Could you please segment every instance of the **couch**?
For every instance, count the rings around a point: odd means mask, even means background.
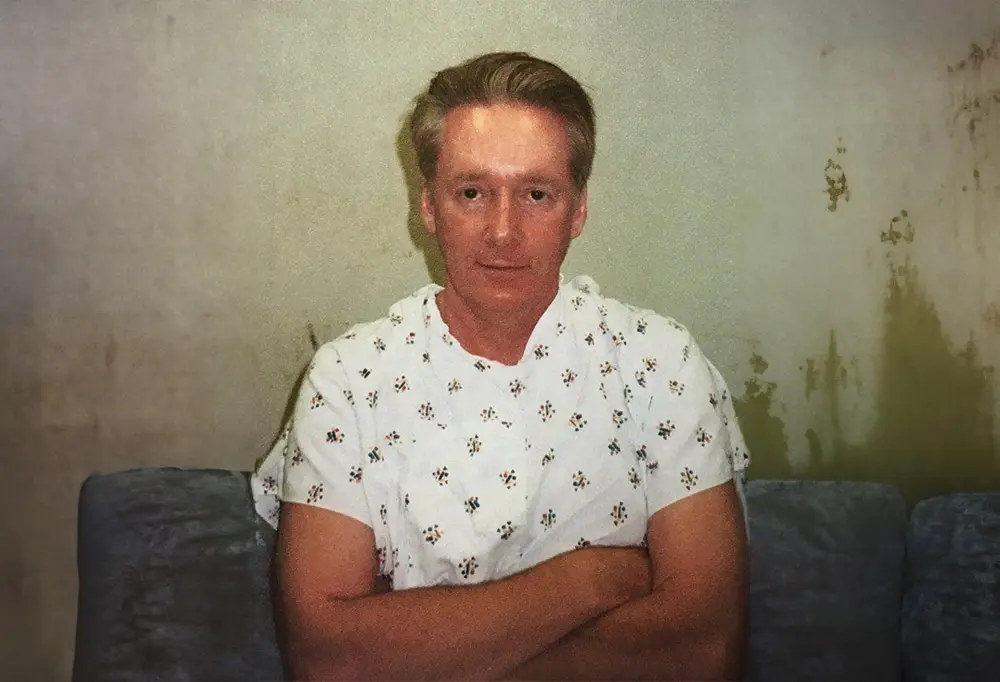
[[[922,501],[909,511],[896,488],[870,483],[752,480],[747,489],[751,543],[750,633],[746,681],[889,681],[1000,680],[1000,493],[958,494]],[[175,680],[236,681],[284,679],[272,616],[269,583],[274,531],[254,514],[247,471],[162,468],[90,476],[82,486],[79,505],[79,597],[74,682]]]

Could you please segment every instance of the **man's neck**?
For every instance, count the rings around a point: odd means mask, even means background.
[[[468,353],[507,365],[515,365],[520,361],[536,325],[548,308],[558,290],[551,295],[516,310],[478,313],[465,304],[453,289],[447,288],[438,294],[436,299],[439,312],[450,333]]]

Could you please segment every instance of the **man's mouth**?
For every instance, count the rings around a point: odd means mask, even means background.
[[[502,261],[491,261],[489,262],[480,262],[480,266],[492,270],[506,271],[523,269],[525,266],[519,264]]]

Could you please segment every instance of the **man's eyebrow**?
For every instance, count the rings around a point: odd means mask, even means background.
[[[468,171],[453,176],[452,180],[458,182],[473,182],[485,179],[488,175],[484,172],[474,171]]]
[[[543,174],[529,174],[523,177],[524,181],[531,184],[557,184],[558,180],[550,176]]]

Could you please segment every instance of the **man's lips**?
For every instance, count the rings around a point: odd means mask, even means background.
[[[498,270],[517,270],[522,269],[526,266],[515,263],[491,261],[492,262],[479,262],[479,265],[487,269]]]

